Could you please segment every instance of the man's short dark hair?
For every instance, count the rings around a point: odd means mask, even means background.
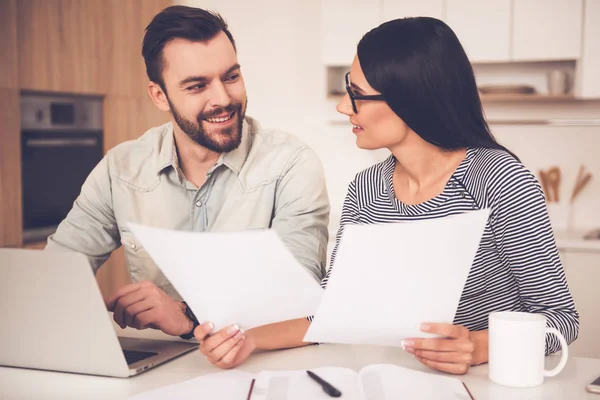
[[[144,58],[148,77],[153,82],[157,83],[165,90],[162,74],[164,65],[163,60],[163,50],[166,44],[172,40],[178,38],[186,39],[195,42],[206,42],[214,38],[223,30],[236,50],[235,42],[224,19],[216,12],[185,6],[171,6],[166,8],[154,17],[146,28],[142,46],[142,54]]]

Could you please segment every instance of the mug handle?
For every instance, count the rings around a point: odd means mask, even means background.
[[[556,336],[559,340],[561,344],[562,355],[559,363],[554,369],[550,370],[544,370],[544,376],[552,377],[560,373],[565,366],[567,361],[568,355],[568,345],[563,335],[555,328],[546,328],[546,334],[552,334]]]

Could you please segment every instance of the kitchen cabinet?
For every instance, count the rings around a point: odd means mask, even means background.
[[[17,5],[20,81],[21,89],[78,93],[102,93],[108,81],[106,66],[111,42],[109,34],[110,21],[102,19],[106,5],[102,2],[66,2],[66,0],[19,0]]]
[[[19,89],[0,88],[0,144],[0,247],[9,246],[19,246],[22,241],[22,226],[21,211],[22,207],[21,184],[21,150],[19,100]]]
[[[455,32],[462,44],[471,62],[506,62],[510,60],[511,0],[481,0],[477,1],[467,0],[446,0],[446,22]]]
[[[0,63],[0,88],[18,89],[18,75],[17,52],[17,29],[16,18],[17,0],[0,0],[0,26],[0,47],[2,50],[2,60]]]
[[[385,21],[410,16],[430,16],[443,20],[444,0],[423,0],[419,2],[408,0],[353,0],[350,4],[345,0],[321,0],[321,33],[322,37],[321,56],[323,63],[328,66],[349,66],[356,53],[356,47],[363,35]]]
[[[17,49],[17,0],[0,0],[0,48],[2,48],[2,60],[0,64],[0,111],[0,153],[0,247],[7,246],[17,246],[21,244],[22,238],[21,205],[21,172],[19,99]]]
[[[357,0],[349,3],[343,0],[322,0],[321,28],[322,32],[322,61],[329,66],[349,66],[356,49],[356,45],[363,34],[385,21],[408,16],[431,16],[445,21],[457,34],[471,61],[475,63],[578,60],[582,57],[591,65],[590,71],[598,70],[600,62],[600,53],[589,49],[599,49],[600,25],[597,20],[600,16],[598,0],[483,0],[478,1],[464,0],[423,0],[419,2],[408,0]],[[586,96],[595,97],[600,90],[600,81],[591,83],[586,90]],[[582,55],[582,34],[585,27],[587,41],[583,42],[584,49]],[[584,16],[584,1],[586,11]]]
[[[512,57],[512,61],[568,60],[580,58],[581,52],[583,0],[512,0],[513,6]]]
[[[125,97],[110,95],[105,98],[104,105],[104,121],[103,119],[105,141],[104,139],[105,152],[106,151],[124,141],[136,139],[149,129],[156,126],[166,123],[169,119],[169,113],[158,110],[148,95],[141,97]],[[115,116],[123,116],[116,119]]]
[[[365,33],[380,24],[380,2],[376,0],[355,0],[349,5],[347,0],[321,0],[321,31],[322,37],[321,58],[325,65],[334,66],[347,66],[351,64],[356,52],[356,46]]]
[[[148,79],[141,51],[142,43],[146,27],[155,15],[168,6],[172,5],[172,0],[110,0],[104,12],[103,22],[110,25],[110,37],[113,43],[103,61],[103,67],[108,78],[103,92],[109,95],[113,95],[148,98],[147,91]]]
[[[581,59],[578,62],[576,75],[578,79],[576,91],[578,96],[582,98],[600,98],[600,80],[598,76],[598,71],[600,71],[600,0],[586,0],[583,27],[583,38]]]
[[[444,11],[444,0],[423,0],[419,1],[409,0],[382,0],[382,22],[400,18],[409,17],[424,16],[436,18],[441,20],[445,20]]]
[[[96,279],[103,298],[108,298],[114,294],[117,289],[132,282],[126,266],[124,251],[124,248],[122,247],[113,252],[108,260],[98,270],[96,274]]]
[[[170,4],[170,0],[100,1],[34,0],[18,0],[17,11],[19,52],[18,56],[20,73],[19,80],[21,89],[91,94],[114,94],[132,96],[146,96],[147,79],[141,55],[141,45],[145,27],[154,15]]]
[[[578,251],[562,250],[561,255],[568,285],[580,316],[580,324],[579,337],[569,348],[571,355],[576,356],[595,358],[600,358],[600,313],[598,309],[600,302],[600,256],[600,251]]]

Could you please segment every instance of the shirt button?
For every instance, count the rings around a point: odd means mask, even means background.
[[[466,194],[463,190],[463,192],[461,192],[461,196],[464,198],[466,198]]]
[[[195,202],[195,204],[197,207],[201,207],[202,205],[202,201],[198,200]]]
[[[135,250],[136,248],[137,247],[135,242],[131,242],[130,247],[131,249]]]

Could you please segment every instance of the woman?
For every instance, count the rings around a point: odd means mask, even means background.
[[[455,34],[444,22],[431,18],[408,18],[387,22],[367,33],[358,44],[357,55],[346,78],[347,93],[336,109],[350,118],[358,147],[366,149],[388,148],[392,154],[388,159],[358,174],[349,186],[331,265],[345,225],[418,220],[443,217],[483,208],[490,208],[491,212],[459,304],[454,324],[423,323],[423,332],[438,333],[442,338],[404,340],[403,347],[425,365],[447,373],[463,374],[473,365],[487,362],[488,330],[487,319],[490,312],[508,310],[541,313],[571,342],[578,336],[578,316],[568,289],[546,210],[543,192],[535,178],[512,153],[495,141],[485,121],[471,65]],[[196,336],[201,343],[201,352],[217,365],[226,368],[239,364],[255,349],[269,349],[301,346],[309,321],[300,319],[257,328],[244,333],[234,328],[209,336],[212,327],[208,323],[197,329]],[[547,336],[546,354],[556,352],[560,347],[556,338]],[[322,282],[324,288],[327,284],[329,272]]]

